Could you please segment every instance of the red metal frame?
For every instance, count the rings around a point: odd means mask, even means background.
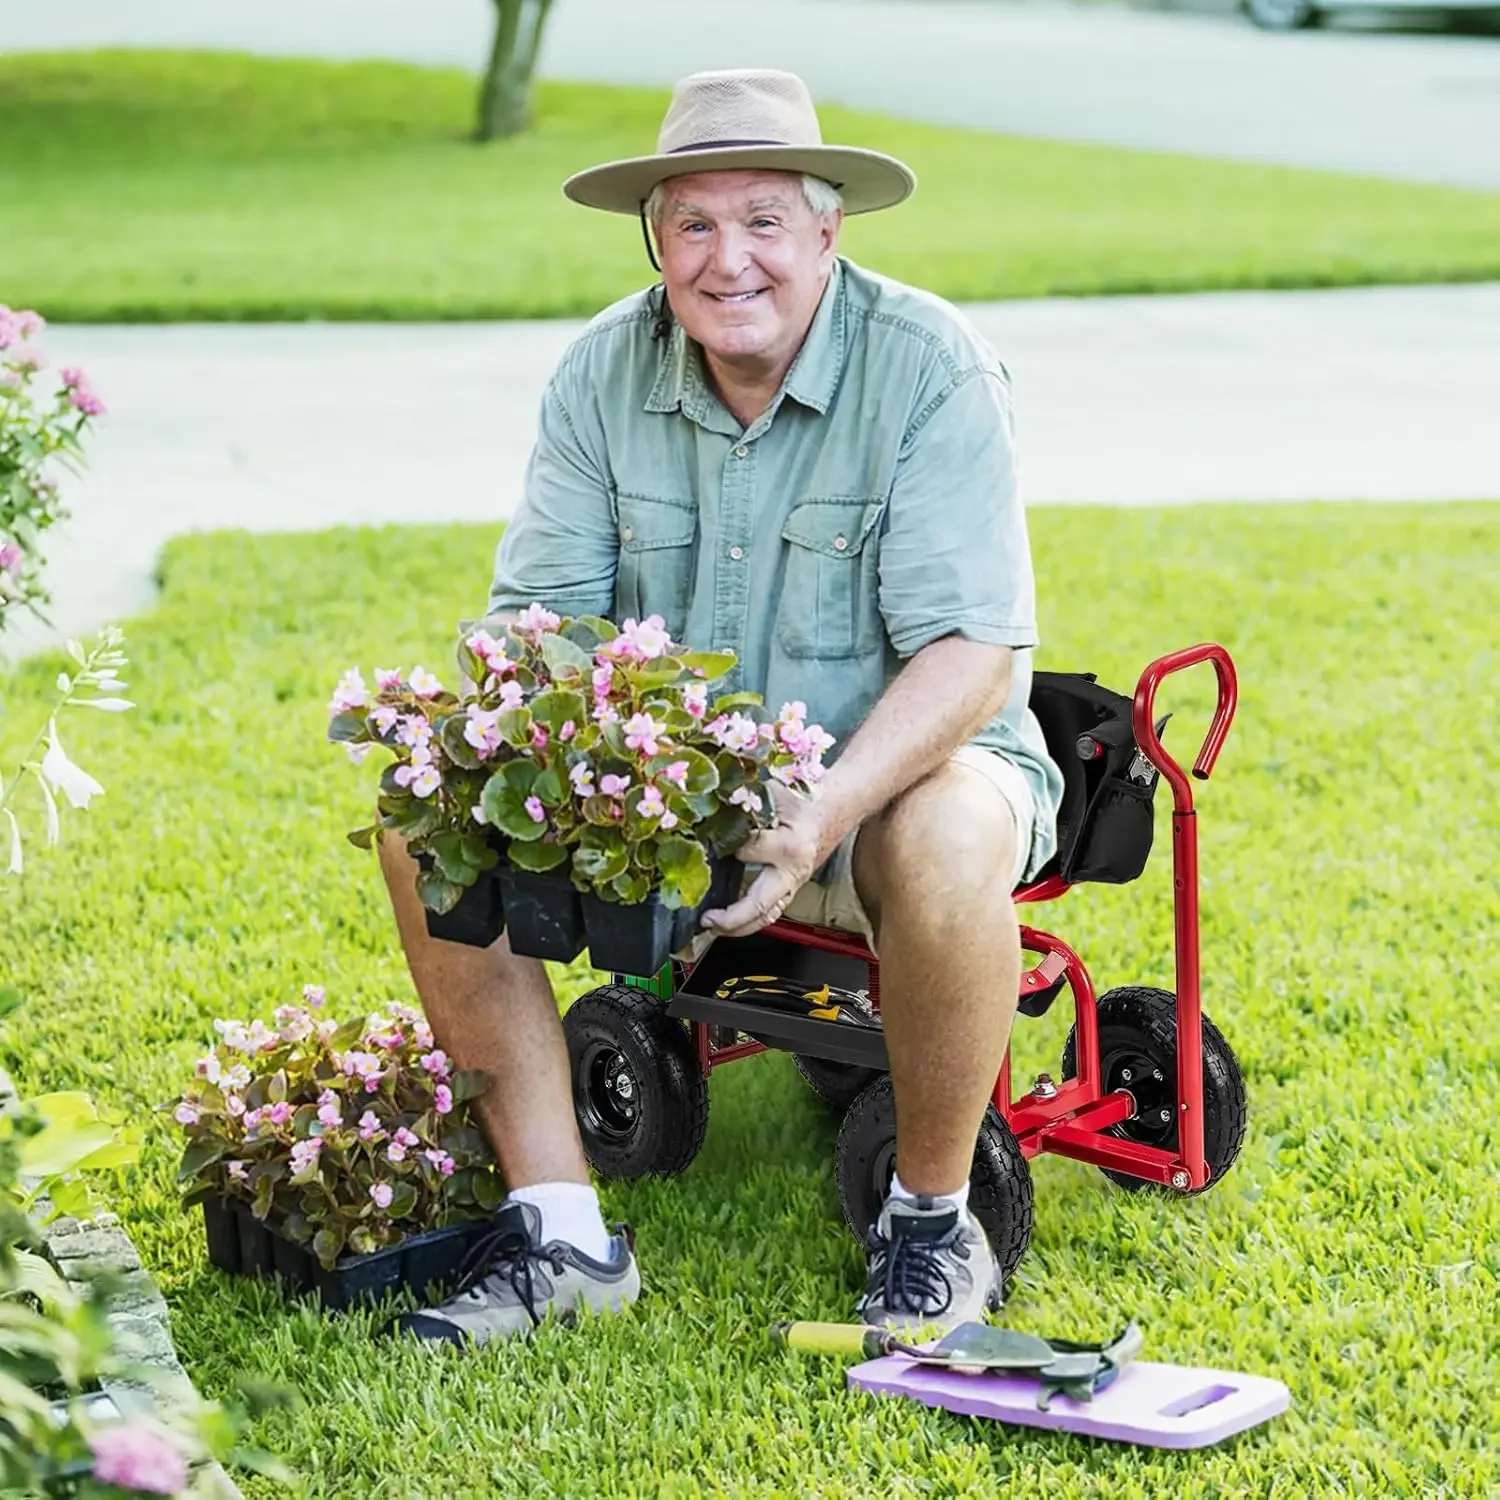
[[[1209,729],[1192,768],[1193,778],[1208,779],[1231,725],[1237,704],[1237,678],[1231,658],[1221,645],[1204,643],[1159,657],[1142,672],[1133,699],[1132,722],[1136,743],[1172,789],[1173,880],[1176,983],[1178,1148],[1176,1153],[1113,1136],[1109,1130],[1134,1114],[1135,1102],[1124,1089],[1103,1094],[1094,988],[1081,958],[1062,939],[1022,924],[1021,949],[1041,955],[1041,961],[1021,974],[1020,996],[1049,987],[1063,976],[1072,994],[1075,1012],[1076,1077],[1013,1097],[1009,1049],[1003,1057],[992,1102],[1015,1134],[1025,1157],[1048,1152],[1183,1190],[1204,1187],[1208,1177],[1203,1138],[1200,947],[1197,830],[1191,783],[1154,730],[1156,693],[1166,677],[1200,663],[1212,661],[1218,680],[1218,701]],[[784,941],[866,961],[870,1002],[879,1009],[879,963],[864,941],[844,932],[783,919],[766,930]],[[766,1049],[752,1039],[715,1046],[710,1025],[695,1021],[690,1025],[703,1073]],[[1056,900],[1072,887],[1054,875],[1015,892],[1017,904]]]

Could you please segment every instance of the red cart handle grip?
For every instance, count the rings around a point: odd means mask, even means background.
[[[1152,662],[1141,674],[1134,697],[1132,721],[1136,744],[1172,785],[1177,811],[1192,811],[1192,789],[1180,766],[1163,747],[1154,727],[1154,710],[1157,688],[1165,677],[1205,661],[1213,662],[1218,680],[1218,701],[1209,730],[1191,771],[1201,781],[1210,775],[1233,719],[1237,701],[1237,676],[1229,653],[1217,643],[1203,643],[1167,655]]]

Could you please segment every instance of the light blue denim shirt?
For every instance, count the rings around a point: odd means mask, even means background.
[[[947,634],[1016,648],[1009,701],[973,742],[1014,759],[1026,777],[1037,810],[1027,877],[1052,856],[1062,781],[1029,704],[1036,633],[1033,574],[1025,516],[1017,488],[1007,372],[968,321],[949,303],[838,260],[803,346],[773,403],[745,428],[709,389],[698,348],[675,322],[668,338],[652,339],[656,297],[641,292],[601,313],[566,351],[545,393],[522,502],[498,547],[489,607],[493,613],[538,601],[558,613],[663,619],[674,640],[738,654],[735,688],[761,692],[772,709],[796,699],[842,744],[853,733],[909,656]]]

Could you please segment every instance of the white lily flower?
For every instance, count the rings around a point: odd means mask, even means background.
[[[60,745],[54,719],[49,721],[48,734],[48,748],[41,765],[41,773],[54,790],[61,790],[73,807],[86,809],[92,796],[103,793],[104,788],[87,773],[70,761]]]
[[[8,808],[4,810],[10,822],[12,831],[12,844],[10,861],[6,874],[23,874],[23,860],[22,843],[19,825],[13,811]]]
[[[47,819],[46,841],[49,846],[56,845],[60,840],[60,821],[56,801],[51,789],[45,780],[39,774],[37,779],[42,791],[46,805]]]
[[[111,712],[119,712],[129,710],[135,706],[133,702],[122,698],[110,697],[87,699],[74,698],[68,699],[70,703],[79,706],[85,706]]]

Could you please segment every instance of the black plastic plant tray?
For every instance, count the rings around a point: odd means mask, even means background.
[[[650,894],[645,902],[635,905],[612,904],[590,893],[582,896],[583,915],[591,962],[597,969],[635,977],[648,977],[659,972],[672,954],[685,948],[700,931],[699,918],[704,911],[724,908],[734,901],[745,866],[732,856],[712,861],[710,887],[703,901],[693,908],[667,908],[656,891]]]
[[[370,1254],[344,1256],[328,1271],[309,1250],[280,1235],[274,1226],[256,1219],[246,1203],[227,1199],[209,1199],[202,1202],[210,1263],[232,1275],[278,1275],[291,1295],[318,1294],[327,1310],[342,1310],[372,1304],[393,1293],[409,1289],[423,1302],[455,1284],[470,1247],[490,1226],[490,1219],[479,1219],[417,1235],[397,1245]]]
[[[580,895],[567,876],[521,870],[504,863],[500,868],[500,883],[511,950],[514,954],[567,963],[583,950],[585,934]]]
[[[456,904],[449,912],[440,914],[424,907],[427,930],[432,938],[479,947],[490,947],[504,930],[504,907],[498,869],[481,873],[473,884],[465,889]],[[416,856],[422,868],[432,868],[433,855],[422,853]]]

